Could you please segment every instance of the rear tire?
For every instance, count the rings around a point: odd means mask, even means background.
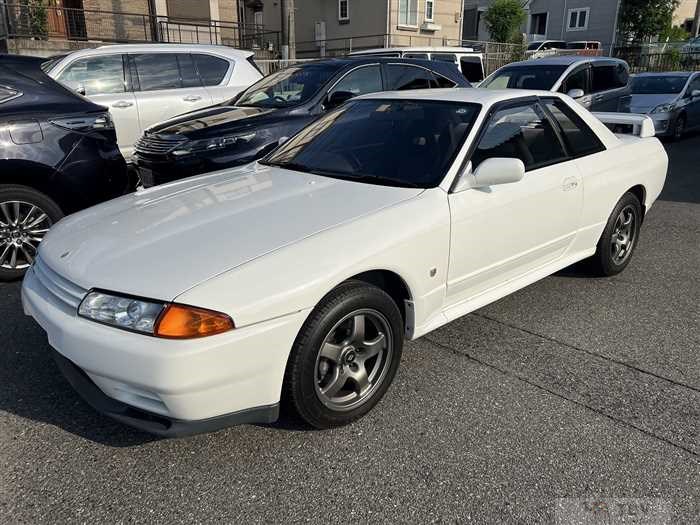
[[[24,186],[9,185],[0,187],[0,282],[12,281],[22,277],[36,256],[39,244],[51,226],[60,220],[63,216],[63,212],[54,201],[44,194],[34,189]]]
[[[358,281],[347,281],[329,293],[312,312],[298,335],[289,358],[284,381],[283,402],[307,423],[315,428],[324,429],[345,425],[363,416],[377,404],[389,388],[399,365],[403,344],[403,320],[397,305],[387,293],[377,287]]]
[[[608,220],[597,246],[596,252],[590,259],[596,275],[609,276],[615,275],[623,271],[629,263],[638,243],[642,216],[642,209],[638,198],[633,194],[628,192],[619,200]]]

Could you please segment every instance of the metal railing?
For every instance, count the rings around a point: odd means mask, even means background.
[[[631,73],[650,72],[681,71],[696,71],[700,70],[700,51],[696,52],[682,52],[677,48],[673,48],[668,51],[662,53],[641,51],[637,49],[625,49],[623,48],[614,50],[614,56],[624,60],[629,64]]]
[[[148,14],[92,9],[83,9],[49,6],[39,2],[25,2],[15,3],[0,1],[0,11],[4,12],[4,18],[7,22],[7,35],[9,39],[24,38],[40,40],[96,41],[114,43],[146,43],[155,42],[217,44],[246,49],[279,49],[279,32],[267,31],[256,25],[243,25],[233,22],[210,20],[173,18]]]

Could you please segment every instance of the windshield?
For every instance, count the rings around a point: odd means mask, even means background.
[[[40,66],[43,72],[49,73],[57,63],[68,55],[57,55],[49,58],[44,62]]]
[[[497,89],[513,88],[539,90],[551,90],[556,83],[567,68],[566,66],[528,66],[526,67],[505,67],[495,73],[491,78],[486,80],[480,87],[482,88]]]
[[[322,65],[312,65],[300,67],[291,67],[273,74],[259,81],[243,93],[236,103],[237,106],[245,106],[267,108],[282,108],[294,106],[306,102],[314,96],[328,80],[336,74],[340,66],[326,64]]]
[[[480,105],[459,102],[371,99],[354,101],[316,121],[274,152],[264,163],[319,175],[384,185],[427,188],[440,184],[480,110]]]
[[[682,91],[689,77],[688,75],[675,75],[673,76],[645,76],[633,77],[631,83],[632,94],[677,94]]]

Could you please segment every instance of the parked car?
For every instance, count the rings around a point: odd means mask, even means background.
[[[369,56],[392,57],[441,61],[454,64],[466,79],[471,83],[477,83],[482,81],[485,75],[484,71],[483,54],[479,52],[475,52],[474,48],[462,47],[403,47],[399,48],[380,48],[358,51],[350,53],[350,56]]]
[[[693,54],[700,54],[700,36],[697,36],[686,43],[682,46],[681,51],[682,53]]]
[[[125,157],[129,160],[133,154],[134,144],[147,127],[180,114],[210,106],[230,99],[260,79],[262,75],[253,60],[253,52],[234,49],[225,46],[178,44],[133,44],[129,45],[111,45],[79,51],[48,61],[44,70],[53,78],[97,103],[108,107],[116,126],[119,145]]]
[[[567,43],[562,40],[542,40],[540,41],[534,41],[528,44],[525,53],[528,58],[535,59],[556,55],[558,51],[567,49]]]
[[[235,423],[270,422],[277,418],[281,398],[312,426],[326,428],[348,423],[367,413],[385,394],[399,366],[404,338],[411,340],[587,257],[603,276],[620,273],[629,263],[639,240],[641,222],[663,188],[668,160],[647,116],[615,114],[615,119],[634,124],[640,135],[621,140],[585,109],[558,93],[509,90],[456,89],[382,93],[361,97],[321,117],[260,162],[138,192],[65,219],[51,231],[40,248],[40,256],[23,283],[23,308],[44,328],[61,369],[73,386],[100,412],[147,431],[170,436],[212,430]]]
[[[598,56],[602,54],[602,47],[601,42],[597,41],[570,41],[572,42],[567,42],[566,47],[567,51],[575,51],[577,54],[589,56]]]
[[[626,62],[615,58],[581,56],[575,55],[539,59],[536,63],[529,61],[516,62],[499,68],[482,82],[479,87],[491,89],[513,88],[546,90],[568,94],[589,110],[608,112],[627,111],[630,91],[629,80],[629,68]]]
[[[280,140],[293,135],[329,110],[358,95],[390,89],[401,90],[408,89],[470,87],[468,83],[454,67],[444,62],[373,57],[337,58],[305,63],[285,69],[263,79],[229,103],[184,115],[149,128],[136,145],[135,162],[143,185],[147,187],[203,173],[244,164],[262,157],[278,146]]]
[[[65,215],[123,194],[127,189],[126,164],[118,149],[113,125],[107,110],[69,91],[45,75],[40,69],[41,59],[0,54],[0,282],[19,278],[35,259],[38,246],[49,229]]]
[[[631,113],[646,113],[653,119],[657,136],[669,136],[676,140],[680,139],[687,130],[700,128],[700,72],[670,72],[668,73],[643,73],[632,76],[630,109]]]

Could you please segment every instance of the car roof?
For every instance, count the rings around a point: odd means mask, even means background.
[[[254,52],[245,50],[236,49],[226,46],[220,45],[198,44],[179,44],[173,43],[171,44],[112,44],[100,46],[96,48],[86,49],[75,51],[69,55],[73,57],[80,56],[89,56],[116,52],[129,53],[164,52],[205,52],[222,55],[228,57],[243,60],[255,54]]]
[[[685,76],[689,76],[695,73],[690,71],[674,71],[670,72],[649,72],[637,73],[630,76],[637,77],[664,77]]]
[[[486,107],[499,102],[522,98],[530,98],[538,96],[552,98],[560,95],[549,91],[540,90],[500,89],[457,88],[451,89],[429,89],[398,91],[392,91],[363,95],[353,100],[366,99],[393,99],[461,102],[481,104]]]
[[[378,53],[405,52],[419,52],[434,53],[442,52],[457,53],[482,54],[475,51],[474,47],[460,47],[439,46],[435,47],[402,47],[380,48],[369,49],[367,50],[356,51],[349,54],[351,56],[355,56],[367,54]]]
[[[503,67],[509,67],[513,66],[518,67],[531,67],[537,65],[556,65],[569,66],[576,63],[597,62],[605,62],[626,63],[622,60],[609,57],[598,57],[579,55],[563,55],[559,56],[556,56],[540,58],[535,60],[528,60],[507,64]]]

